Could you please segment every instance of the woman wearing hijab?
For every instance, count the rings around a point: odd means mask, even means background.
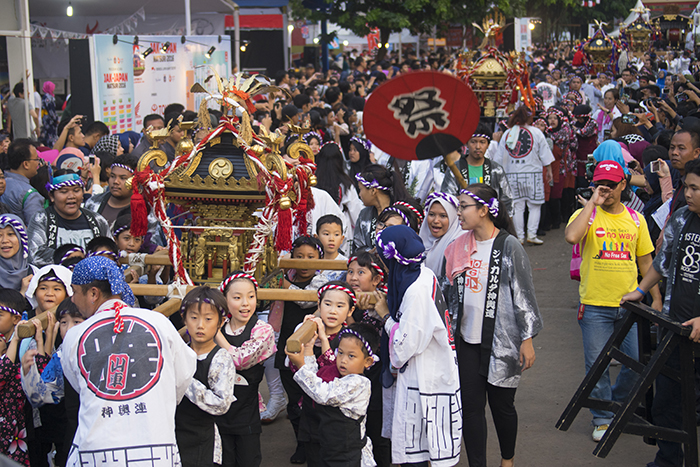
[[[118,135],[121,146],[123,150],[123,154],[128,154],[138,145],[140,138],[140,134],[136,132],[132,131],[126,131]]]
[[[120,138],[118,134],[113,134],[102,137],[96,144],[92,151],[94,153],[100,151],[105,151],[111,153],[115,158],[123,154],[124,154],[124,149],[120,141]]]
[[[628,188],[623,191],[621,200],[623,204],[639,212],[643,212],[644,204],[634,192],[639,187],[647,186],[647,182],[644,175],[636,174],[631,173],[627,165],[628,163],[624,156],[624,151],[621,143],[614,140],[608,140],[596,148],[593,155],[597,163],[608,160],[617,162],[623,169],[627,179]],[[635,159],[628,155],[630,161]]]
[[[52,148],[58,139],[57,130],[59,119],[56,110],[56,104],[54,95],[55,85],[52,81],[46,81],[43,86],[43,95],[41,99],[42,103],[42,119],[40,141],[47,147]]]
[[[5,288],[12,289],[23,292],[22,287],[27,288],[22,279],[28,276],[31,272],[28,261],[28,252],[29,254],[27,232],[24,224],[19,217],[13,214],[2,214],[0,217],[0,287]]]
[[[559,107],[554,106],[547,110],[547,135],[553,142],[552,152],[555,159],[552,165],[554,183],[551,189],[547,212],[553,229],[559,229],[563,217],[567,219],[573,211],[574,203],[573,189],[575,185],[575,177],[577,170],[576,153],[578,142],[567,113]],[[570,190],[570,205],[563,209],[562,202],[563,194],[565,189]]]
[[[375,291],[379,298],[374,310],[385,320],[381,349],[383,395],[384,403],[382,436],[392,440],[392,463],[398,464],[440,467],[452,466],[458,463],[461,447],[461,419],[458,371],[453,350],[443,317],[446,312],[446,305],[434,274],[423,265],[424,247],[420,238],[410,227],[400,225],[385,228],[377,237],[377,251],[389,271],[387,296]]]
[[[456,197],[447,193],[435,192],[430,194],[426,200],[425,207],[426,216],[420,229],[419,235],[423,242],[426,251],[425,266],[431,270],[438,278],[442,275],[444,252],[447,246],[456,238],[464,233],[461,229],[458,217],[458,201]]]
[[[350,140],[348,152],[348,173],[359,193],[360,188],[356,179],[356,175],[362,173],[366,167],[372,164],[370,156],[370,143],[365,139],[355,135]]]

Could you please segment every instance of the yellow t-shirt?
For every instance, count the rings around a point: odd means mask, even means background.
[[[623,295],[634,290],[638,285],[637,279],[638,273],[636,258],[651,253],[654,249],[644,216],[637,212],[639,228],[626,207],[620,214],[609,214],[601,208],[597,208],[594,220],[589,227],[582,254],[581,271],[581,282],[579,290],[581,303],[588,305],[612,307],[618,306]],[[570,217],[569,224],[581,213],[583,209],[579,209]]]

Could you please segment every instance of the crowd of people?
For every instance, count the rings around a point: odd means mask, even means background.
[[[380,150],[363,136],[364,103],[378,85],[395,76],[423,69],[453,73],[457,57],[446,53],[409,53],[403,62],[391,53],[379,63],[367,54],[338,54],[325,74],[313,66],[276,73],[275,84],[284,91],[257,96],[252,128],[257,132],[279,131],[295,142],[289,125],[310,126],[305,140],[315,154],[317,183],[309,232],[298,232],[288,255],[297,260],[345,260],[348,270],[285,269],[281,287],[317,291],[319,301],[258,302],[256,278],[242,271],[231,272],[217,289],[199,286],[183,297],[180,313],[167,318],[151,310],[166,297],[134,297],[128,283],[172,283],[170,268],[150,266],[141,271],[117,261],[125,253],[154,253],[167,247],[159,224],[150,214],[146,236],[132,235],[129,180],[149,145],[146,130],[168,128],[169,137],[160,145],[171,165],[184,134],[179,123],[198,119],[196,112],[177,103],[143,119],[143,133],[111,134],[106,125],[66,112],[59,120],[52,86],[46,86],[31,129],[26,129],[21,82],[3,107],[12,133],[3,135],[0,147],[0,384],[0,452],[23,465],[46,466],[51,452],[53,465],[124,465],[136,457],[160,465],[260,466],[262,426],[286,410],[297,444],[291,464],[455,466],[464,445],[469,466],[486,466],[486,402],[498,434],[501,467],[514,466],[518,421],[514,400],[522,373],[535,363],[533,340],[543,328],[525,246],[540,247],[565,224],[564,237],[574,247],[571,275],[581,281],[579,316],[587,372],[623,316],[621,301],[642,299],[692,328],[691,340],[700,342],[700,322],[694,306],[699,280],[700,197],[700,127],[696,64],[689,53],[677,57],[652,53],[616,64],[620,72],[591,74],[579,56],[564,48],[532,50],[529,59],[535,108],[520,104],[504,120],[483,119],[462,149],[458,167],[465,189],[440,160],[406,162]],[[680,429],[680,385],[661,375],[653,410],[657,424]],[[636,373],[624,365],[614,385],[606,371],[592,397],[623,402],[636,381]],[[679,444],[661,441],[652,467],[681,466],[683,454]],[[293,352],[286,343],[305,321],[315,322],[314,338]],[[602,439],[614,414],[592,409],[594,441]],[[623,347],[628,356],[637,356],[637,331],[632,328]],[[199,142],[211,128],[196,125],[188,136]],[[257,389],[265,378],[271,398],[264,404]],[[33,325],[34,337],[21,339],[18,329]],[[212,128],[223,116],[220,110],[209,110]]]

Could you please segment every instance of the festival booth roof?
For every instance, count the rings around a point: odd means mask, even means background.
[[[637,0],[634,9],[636,10],[640,8],[647,8],[651,11],[643,16],[648,20],[652,17],[656,17],[661,15],[664,13],[664,9],[670,6],[678,7],[679,9],[678,13],[684,15],[689,15],[696,10],[700,10],[700,2],[697,3],[693,1],[689,2],[669,0],[655,0],[644,3],[640,0]],[[614,30],[610,35],[617,38],[621,27],[626,27],[637,19],[638,13],[631,11],[627,18],[617,27]]]
[[[76,15],[81,16],[129,16],[143,7],[147,15],[178,14],[185,15],[185,0],[153,0],[145,2],[141,0],[121,0],[117,2],[110,2],[91,0],[70,0]],[[32,0],[29,5],[30,17],[37,16],[65,16],[67,2],[58,2],[54,0]],[[192,13],[203,13],[207,12],[228,13],[232,11],[232,2],[224,0],[198,0],[190,2]],[[241,8],[281,8],[288,6],[289,0],[239,0],[234,2]]]

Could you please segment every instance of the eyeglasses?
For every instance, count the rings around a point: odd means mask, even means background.
[[[480,206],[480,204],[475,203],[473,204],[460,204],[458,207],[458,211],[462,211],[469,207],[474,206]]]
[[[615,183],[609,182],[610,183],[600,182],[594,182],[594,187],[596,187],[596,188],[601,186],[614,190],[617,188],[620,183],[620,182]]]

